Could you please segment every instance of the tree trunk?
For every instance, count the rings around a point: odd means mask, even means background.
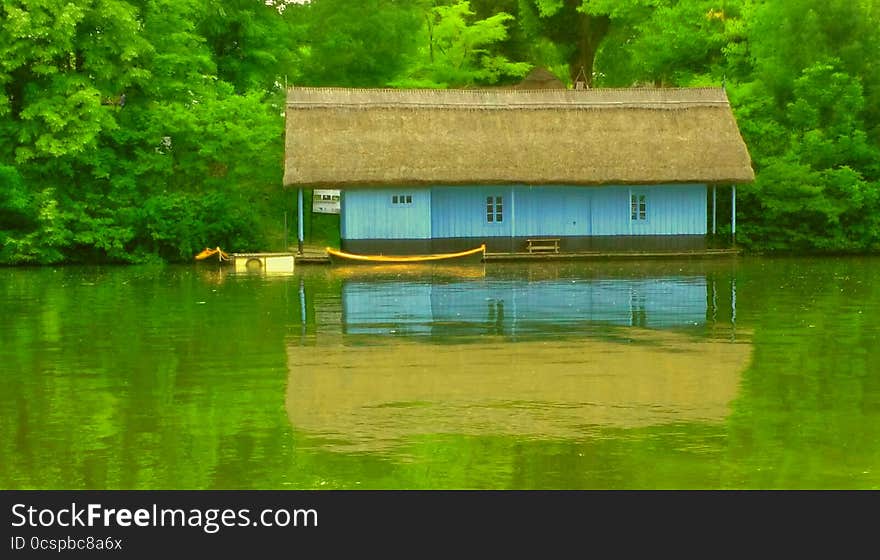
[[[579,30],[577,39],[576,48],[569,61],[570,74],[573,82],[577,81],[582,69],[587,88],[593,86],[593,73],[595,58],[602,41],[608,33],[611,21],[607,15],[594,15],[578,13],[578,26]]]

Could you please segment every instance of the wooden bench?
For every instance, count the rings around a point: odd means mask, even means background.
[[[544,253],[546,252],[559,253],[559,246],[560,238],[534,238],[526,240],[526,248],[529,253]]]

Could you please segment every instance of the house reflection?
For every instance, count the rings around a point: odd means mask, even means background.
[[[670,423],[722,423],[727,416],[752,352],[747,340],[707,336],[707,327],[733,314],[712,304],[720,299],[715,281],[705,276],[655,278],[549,279],[536,281],[489,278],[441,282],[349,280],[343,283],[341,301],[342,336],[318,336],[312,341],[291,340],[288,346],[289,375],[285,407],[291,424],[313,444],[338,451],[385,452],[424,437],[457,435],[470,436],[496,435],[544,439],[577,439],[594,437],[604,429],[631,429]]]

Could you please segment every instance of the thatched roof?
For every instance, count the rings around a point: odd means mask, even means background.
[[[565,84],[555,75],[546,69],[540,67],[536,67],[530,71],[528,75],[519,83],[512,87],[515,89],[528,89],[532,90],[539,89],[565,89]]]
[[[284,185],[349,187],[408,184],[470,185],[479,183],[584,185],[686,183],[740,183],[754,180],[749,156],[724,91],[719,89],[459,90],[424,90],[293,88],[288,91]]]

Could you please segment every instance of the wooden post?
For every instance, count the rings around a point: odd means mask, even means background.
[[[303,192],[302,188],[298,188],[298,252],[301,256],[303,253],[304,229],[303,218],[304,213]]]
[[[510,236],[511,240],[510,247],[510,252],[516,252],[516,248],[514,246],[512,241],[516,235],[515,206],[515,193],[516,187],[512,186],[510,189],[510,195],[508,205],[507,219],[510,221]]]
[[[735,247],[736,239],[736,186],[732,184],[732,200],[731,219],[731,223],[732,243]]]
[[[713,185],[712,192],[712,235],[714,236],[716,235],[717,211],[717,185]]]
[[[632,217],[632,187],[628,188],[627,205],[628,230],[629,235],[632,235],[633,222]]]

